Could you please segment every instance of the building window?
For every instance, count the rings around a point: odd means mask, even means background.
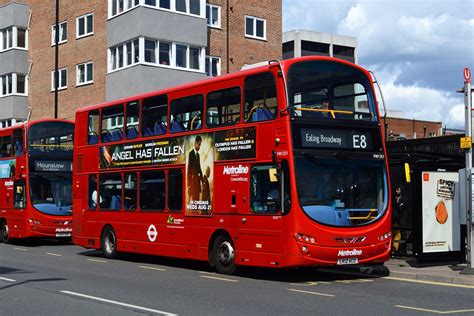
[[[12,74],[8,74],[0,76],[0,97],[12,95],[27,95],[27,82],[26,75],[24,74],[10,73]]]
[[[301,56],[321,55],[325,56],[329,56],[330,52],[330,44],[317,42],[307,41],[302,40],[301,43]]]
[[[176,46],[176,67],[185,68],[187,68],[187,52],[188,46],[184,45],[178,44]]]
[[[283,54],[282,58],[285,59],[289,59],[294,57],[294,41],[290,41],[289,42],[285,42],[282,46]]]
[[[248,37],[259,39],[266,40],[266,20],[250,16],[246,16],[245,19],[245,35]]]
[[[58,77],[55,76],[55,72],[53,69],[52,74],[52,91],[54,91],[56,86],[58,89],[59,90],[66,89],[67,87],[67,68],[63,68],[58,70]]]
[[[213,77],[221,75],[221,60],[219,57],[207,56],[206,57],[206,72],[209,77]]]
[[[77,18],[76,21],[76,38],[79,38],[94,34],[93,33],[93,15],[92,13]]]
[[[93,62],[88,62],[81,64],[77,65],[76,70],[76,85],[78,86],[93,83]]]
[[[156,63],[156,41],[149,40],[145,40],[145,62],[154,63]]]
[[[59,35],[58,44],[61,44],[67,42],[67,21],[66,21],[59,24]],[[52,45],[54,46],[56,42],[56,37],[55,39],[56,33],[56,25],[53,25],[52,28]]]
[[[135,40],[113,47],[109,50],[110,54],[109,58],[110,71],[123,68],[137,63],[139,62],[139,40],[135,38]]]
[[[204,0],[144,0],[144,5],[172,11],[177,12],[193,15],[202,16],[204,13],[202,9],[204,6]]]
[[[128,11],[139,5],[140,0],[109,0],[109,17],[112,17],[122,13],[123,12]],[[146,3],[150,1],[146,0]]]
[[[221,20],[220,16],[221,14],[221,10],[220,6],[210,4],[206,4],[206,11],[207,25],[211,27],[218,28],[222,27],[221,26]]]
[[[162,65],[170,65],[170,53],[171,43],[161,42],[159,44],[159,63]]]
[[[0,51],[1,51],[13,48],[22,48],[27,49],[27,30],[23,28],[19,28],[14,26],[1,30],[0,31]]]

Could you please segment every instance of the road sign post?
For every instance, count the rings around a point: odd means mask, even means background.
[[[466,194],[467,222],[466,220],[467,234],[466,255],[467,267],[460,273],[467,274],[474,274],[473,263],[474,260],[473,247],[474,240],[473,223],[472,183],[473,183],[472,164],[472,146],[466,146],[465,150],[466,154],[466,177],[465,182],[466,190]],[[472,102],[471,79],[470,68],[464,68],[464,86],[463,90],[465,103],[465,120],[466,138],[472,140]]]

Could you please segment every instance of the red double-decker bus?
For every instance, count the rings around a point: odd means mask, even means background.
[[[263,66],[219,77],[81,109],[76,112],[75,148],[74,155],[73,217],[74,243],[89,248],[101,249],[106,257],[114,257],[118,251],[141,253],[209,261],[220,273],[233,273],[237,265],[275,267],[350,264],[383,262],[389,258],[391,232],[388,169],[379,112],[371,76],[365,69],[346,61],[323,57],[305,57],[282,61],[272,61]]]
[[[63,120],[42,120],[23,123],[4,129],[0,129],[0,196],[4,197],[0,201],[0,240],[6,243],[14,239],[30,237],[55,237],[65,240],[71,237],[72,229],[72,168],[74,123]]]

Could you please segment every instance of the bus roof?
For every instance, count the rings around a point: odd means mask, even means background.
[[[331,61],[344,64],[358,69],[370,76],[369,72],[362,67],[348,61],[333,57],[319,56],[306,56],[304,57],[299,57],[280,61],[274,60],[266,61],[264,65],[258,67],[259,62],[255,67],[251,67],[236,72],[219,76],[191,82],[160,90],[156,90],[123,98],[83,107],[76,110],[76,113],[86,112],[108,106],[126,103],[131,101],[135,101],[138,99],[150,97],[159,94],[165,94],[184,90],[215,83],[239,78],[263,72],[269,69],[279,62],[284,70],[288,69],[292,64],[305,61],[319,60],[324,61]]]
[[[0,128],[0,133],[9,132],[7,131],[13,130],[18,128],[22,128],[26,127],[27,129],[31,126],[39,123],[50,122],[64,122],[74,124],[74,122],[70,120],[62,119],[45,118],[45,119],[34,120],[32,121],[19,122],[14,125],[8,127],[2,128]]]

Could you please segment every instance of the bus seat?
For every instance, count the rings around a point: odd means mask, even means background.
[[[121,203],[120,198],[115,195],[113,195],[111,199],[110,208],[111,209],[117,210],[121,208]]]
[[[153,136],[154,134],[153,130],[149,127],[145,127],[147,128],[143,131],[143,136]]]
[[[273,119],[273,115],[268,109],[264,108],[258,108],[252,115],[252,122],[269,120]]]
[[[154,135],[162,135],[166,133],[166,124],[160,121],[156,121],[154,125]]]
[[[171,127],[170,129],[171,133],[175,133],[184,131],[186,130],[182,122],[176,121],[176,120],[171,122]]]
[[[93,134],[89,134],[88,137],[88,144],[97,144],[98,142],[98,137],[94,132]]]
[[[103,131],[101,134],[101,141],[104,142],[111,142],[112,140],[112,136],[109,131]]]
[[[122,140],[123,136],[123,133],[121,129],[115,129],[114,131],[113,129],[112,136],[112,141],[118,141]]]
[[[126,137],[127,139],[136,138],[138,137],[138,132],[135,126],[131,126],[127,127]]]

